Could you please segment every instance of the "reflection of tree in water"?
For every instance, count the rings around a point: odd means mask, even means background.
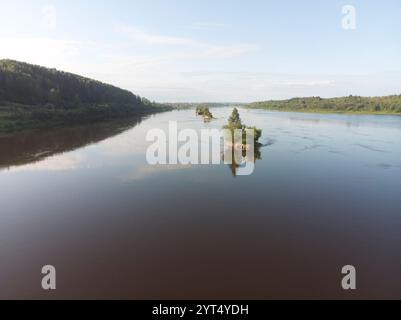
[[[262,160],[262,158],[261,149],[262,145],[258,143],[259,144],[255,144],[254,151],[254,155],[253,159],[249,159],[249,157],[245,160],[248,161],[253,161],[255,164],[257,160]],[[228,165],[230,169],[233,176],[236,177],[237,175],[237,171],[241,166],[241,165],[236,163],[234,153],[234,148],[232,148],[232,163]],[[242,151],[242,155],[244,158],[248,155],[246,155],[246,150],[244,150]]]
[[[143,120],[143,116],[122,120],[114,120],[93,124],[80,125],[78,126],[41,130],[27,131],[5,136],[0,136],[0,169],[37,162],[51,156],[61,153],[72,151],[117,135],[139,124]]]

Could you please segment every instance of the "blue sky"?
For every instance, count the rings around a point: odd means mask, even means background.
[[[182,102],[189,101],[251,101],[305,96],[382,95],[401,94],[401,2],[397,0],[369,0],[347,1],[328,0],[224,1],[167,0],[135,1],[78,0],[60,1],[0,1],[0,58],[12,58],[77,73],[119,86],[156,101]],[[342,27],[343,15],[342,10],[345,5],[352,5],[356,11],[356,29],[346,30]]]

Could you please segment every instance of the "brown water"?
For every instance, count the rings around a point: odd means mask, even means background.
[[[230,107],[211,110],[218,119],[206,125],[195,116],[193,110],[175,111],[135,120],[120,121],[73,128],[25,133],[0,138],[0,298],[216,299],[325,298],[401,298],[401,117],[326,115],[239,110],[244,122],[263,129],[261,157],[252,176],[232,176],[232,169],[226,165],[202,166],[149,166],[144,155],[149,144],[144,138],[150,128],[167,128],[168,120],[178,120],[181,128],[221,128],[231,112]],[[41,289],[41,267],[48,264],[55,265],[57,272],[57,291],[46,292]],[[341,290],[341,268],[349,263],[357,268],[357,290],[352,292]]]

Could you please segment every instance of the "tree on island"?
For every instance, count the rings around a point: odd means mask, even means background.
[[[228,129],[232,131],[237,130],[242,130],[242,142],[245,146],[246,144],[246,129],[253,130],[254,130],[254,140],[256,144],[260,138],[262,134],[262,130],[255,127],[247,127],[243,125],[237,108],[234,108],[228,120],[228,125],[224,126],[225,129]]]
[[[261,153],[260,149],[262,145],[258,141],[262,134],[262,130],[258,129],[255,127],[247,127],[243,124],[241,119],[237,108],[234,108],[228,120],[228,124],[223,128],[231,131],[231,139],[233,140],[227,142],[234,145],[234,130],[242,130],[242,141],[240,146],[234,146],[242,148],[242,156],[247,158],[247,161],[251,161],[253,159],[254,162],[261,159]],[[254,153],[250,159],[247,151],[248,147],[247,134],[246,130],[249,129],[254,130]],[[234,151],[232,147],[231,152],[232,163],[228,165],[234,177],[237,175],[237,171],[240,166],[236,161]]]
[[[228,120],[228,128],[231,129],[243,129],[243,127],[241,119],[237,108],[234,108]]]
[[[203,117],[205,121],[209,121],[213,119],[215,119],[214,118],[208,107],[202,106],[198,106],[196,109],[196,114],[201,116]]]

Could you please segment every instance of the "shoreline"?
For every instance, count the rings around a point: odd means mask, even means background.
[[[241,106],[242,108],[250,110],[262,110],[280,112],[304,113],[317,114],[334,114],[355,115],[382,115],[397,116],[401,116],[401,113],[382,112],[356,111],[333,111],[322,109],[311,110],[305,109],[296,109],[298,110],[290,109],[280,109],[257,107]]]

